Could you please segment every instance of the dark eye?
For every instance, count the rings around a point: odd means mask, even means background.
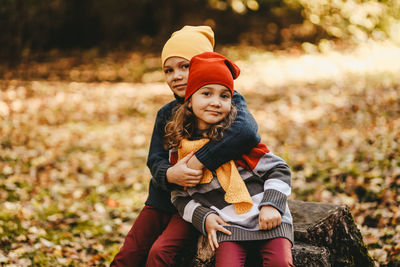
[[[202,94],[206,96],[209,96],[210,94],[211,93],[207,91],[203,91]]]
[[[189,69],[189,64],[184,64],[183,63],[182,68],[187,69]]]
[[[231,98],[230,97],[230,95],[228,94],[222,94],[221,97],[225,99]]]
[[[164,69],[164,73],[167,74],[172,72],[172,69],[170,68],[166,69]]]

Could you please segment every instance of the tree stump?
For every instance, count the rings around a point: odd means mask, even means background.
[[[361,234],[354,221],[348,207],[344,205],[337,205],[326,203],[306,202],[289,200],[289,206],[293,217],[294,225],[295,244],[293,247],[293,258],[295,266],[358,266],[363,267],[370,266],[374,266],[374,261],[370,256],[363,242]],[[187,266],[202,267],[209,267],[214,266],[215,258],[206,238],[201,235],[198,240],[197,249],[194,256]]]

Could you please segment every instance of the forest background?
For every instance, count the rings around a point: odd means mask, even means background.
[[[107,266],[117,252],[146,198],[150,174],[146,166],[146,161],[152,128],[157,110],[173,98],[164,81],[159,56],[163,44],[172,32],[187,24],[211,26],[216,34],[216,50],[238,63],[243,72],[236,83],[236,89],[245,96],[250,110],[258,122],[260,135],[269,148],[288,162],[293,171],[292,199],[345,204],[349,206],[371,255],[379,266],[400,266],[400,79],[400,0],[193,0],[114,0],[1,0],[0,8],[0,266]]]

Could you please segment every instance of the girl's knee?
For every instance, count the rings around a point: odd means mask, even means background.
[[[277,238],[269,241],[262,246],[261,253],[263,260],[263,266],[274,266],[281,267],[293,266],[292,250],[292,246],[289,240],[282,238]]]

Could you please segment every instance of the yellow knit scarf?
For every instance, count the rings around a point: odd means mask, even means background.
[[[225,196],[224,198],[226,202],[234,204],[235,212],[239,214],[246,213],[251,209],[253,204],[252,199],[241,176],[240,175],[235,164],[233,159],[217,168],[215,172],[216,172],[217,178],[221,186],[225,192]],[[188,154],[193,151],[195,152],[209,142],[209,139],[203,139],[192,141],[186,140],[188,139],[183,139],[180,144],[180,146],[178,149],[178,161],[184,157]],[[203,175],[203,177],[200,182],[201,184],[205,183],[209,183],[212,181],[213,175],[211,171],[205,168]]]

